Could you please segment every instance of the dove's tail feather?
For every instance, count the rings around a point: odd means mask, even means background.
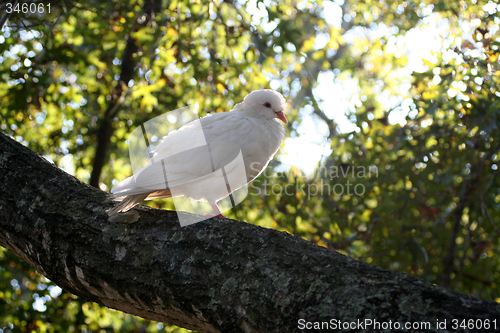
[[[149,193],[141,193],[143,194],[138,194],[126,196],[126,197],[114,207],[112,209],[108,210],[108,214],[110,217],[118,214],[119,213],[128,211],[141,202],[145,200]]]
[[[170,188],[169,188],[162,190],[158,190],[154,192],[149,193],[146,199],[145,200],[163,199],[166,198],[172,198],[172,194]]]
[[[145,200],[149,200],[165,198],[170,198],[172,197],[170,189],[163,190],[159,190],[154,192],[129,195],[127,196],[115,197],[115,199],[121,200],[116,206],[107,211],[110,217],[118,214],[119,213],[126,212],[141,202]]]

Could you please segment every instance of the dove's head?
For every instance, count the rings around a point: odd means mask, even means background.
[[[250,92],[252,93],[246,96],[241,104],[250,112],[256,113],[260,116],[264,118],[271,119],[278,118],[286,124],[287,120],[283,112],[287,105],[286,101],[282,94],[273,90],[267,89]]]

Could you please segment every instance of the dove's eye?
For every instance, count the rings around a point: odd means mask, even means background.
[[[268,108],[272,107],[271,106],[271,103],[267,102],[263,104],[265,105],[264,106]]]

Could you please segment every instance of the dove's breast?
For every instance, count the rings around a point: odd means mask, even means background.
[[[273,157],[280,147],[284,137],[284,128],[279,122],[272,120],[253,119],[251,118],[247,120],[251,123],[251,132],[244,140],[241,145],[241,149],[244,159],[248,182],[249,182],[256,178],[266,167],[269,162]]]

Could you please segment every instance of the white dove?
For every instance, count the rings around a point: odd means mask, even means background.
[[[207,201],[212,207],[217,217],[224,217],[217,206],[217,202],[252,181],[264,170],[279,148],[284,137],[284,127],[276,118],[286,124],[287,120],[283,112],[287,105],[284,97],[276,91],[266,89],[252,92],[247,96],[229,112],[212,114],[184,125],[178,130],[172,131],[161,140],[152,153],[152,157],[147,165],[132,176],[124,180],[112,189],[115,199],[122,201],[108,212],[110,216],[128,211],[143,200],[178,197],[182,196],[196,200]]]

